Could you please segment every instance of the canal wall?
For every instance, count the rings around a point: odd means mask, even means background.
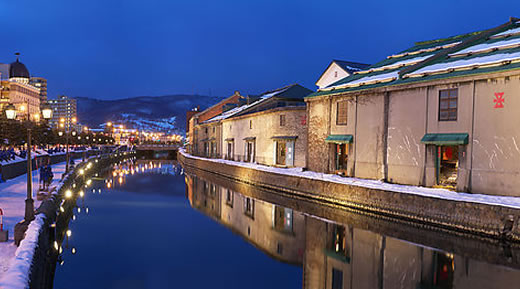
[[[185,166],[208,172],[230,180],[280,192],[282,194],[339,207],[364,214],[372,214],[421,224],[425,224],[443,229],[478,235],[490,238],[520,242],[519,209],[497,205],[460,201],[449,200],[438,198],[345,184],[267,171],[232,163],[196,157],[180,152],[178,156],[179,161]]]
[[[21,161],[6,164],[2,164],[2,175],[5,181],[17,177],[21,175],[26,174],[27,170],[27,163],[26,159]],[[60,154],[37,156],[35,157],[38,158],[49,157],[51,164],[54,164],[66,161],[66,154],[62,153],[64,154]],[[77,159],[83,157],[84,152],[70,152],[71,158]],[[97,154],[100,151],[87,151],[86,154],[87,157]],[[36,163],[33,157],[32,166],[32,170],[36,170]]]
[[[42,202],[35,213],[35,219],[29,223],[25,236],[16,252],[14,261],[3,279],[5,283],[0,283],[0,288],[5,289],[25,288],[42,289],[52,289],[56,265],[61,257],[61,245],[66,236],[69,222],[72,217],[81,188],[87,188],[90,182],[88,181],[91,176],[110,167],[111,164],[134,156],[134,152],[118,152],[118,153],[99,155],[75,166],[64,178],[50,198]],[[72,190],[72,198],[66,198],[64,194],[68,190]],[[83,174],[78,173],[83,169]]]

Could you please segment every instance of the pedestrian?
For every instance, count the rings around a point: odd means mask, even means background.
[[[39,170],[40,176],[39,180],[40,190],[45,190],[45,171],[46,169],[44,165],[41,165]],[[43,184],[43,188],[42,186]]]
[[[3,183],[5,181],[3,177],[2,166],[2,164],[0,164],[0,183]]]

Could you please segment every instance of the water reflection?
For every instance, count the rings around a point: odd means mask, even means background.
[[[440,289],[463,288],[517,288],[520,281],[518,246],[464,236],[448,232],[398,224],[387,220],[379,220],[349,213],[341,210],[281,197],[243,184],[225,181],[208,173],[186,173],[186,194],[192,207],[222,224],[273,258],[303,267],[303,288],[381,288],[393,289],[402,288],[431,288]]]

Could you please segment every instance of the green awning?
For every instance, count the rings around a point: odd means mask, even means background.
[[[439,133],[437,134],[425,134],[421,140],[421,142],[425,144],[444,145],[467,145],[469,136],[467,133]]]
[[[330,135],[326,138],[325,142],[332,143],[343,144],[348,143],[352,143],[353,141],[353,135]]]
[[[297,139],[297,136],[272,136],[271,139],[280,139],[282,140],[287,139],[292,140]]]

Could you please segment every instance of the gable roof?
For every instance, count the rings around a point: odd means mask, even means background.
[[[304,98],[314,92],[298,84],[292,84],[287,86],[273,90],[264,92],[257,98],[252,102],[248,104],[244,104],[224,112],[206,121],[206,122],[210,122],[217,121],[245,114],[259,105],[273,99],[300,100],[303,102]]]
[[[347,61],[339,60],[332,60],[327,67],[321,74],[318,78],[317,82],[315,83],[318,83],[321,79],[334,63],[336,64],[342,69],[349,74],[353,74],[354,72],[363,70],[369,67],[371,65],[360,63]]]
[[[339,60],[334,60],[330,63],[335,63],[339,65],[342,69],[351,74],[357,71],[363,70],[370,66],[370,64],[366,64],[354,62]]]
[[[517,69],[516,63],[520,61],[520,19],[512,18],[508,22],[491,29],[454,36],[447,38],[418,42],[413,46],[397,54],[392,55],[362,71],[357,72],[313,93],[309,97],[328,94],[335,94],[349,91],[364,90],[379,87],[397,85],[406,83],[427,81],[433,79],[447,78],[505,70]]]

